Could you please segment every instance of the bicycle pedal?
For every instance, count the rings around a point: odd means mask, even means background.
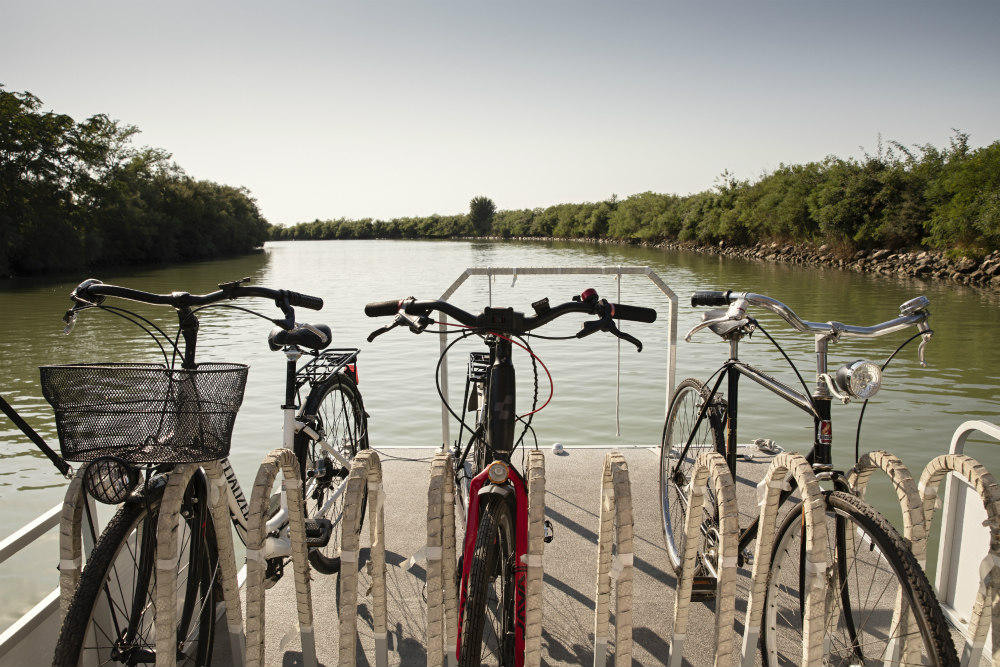
[[[707,600],[714,599],[716,595],[717,585],[717,580],[715,577],[700,575],[696,575],[693,579],[691,596],[692,600]]]
[[[329,542],[332,535],[333,527],[332,522],[327,519],[305,518],[306,544],[308,548],[318,548],[325,547]]]

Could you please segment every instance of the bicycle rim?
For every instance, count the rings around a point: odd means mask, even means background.
[[[483,665],[513,666],[515,638],[514,617],[514,526],[509,508],[503,500],[494,500],[482,506],[474,554],[470,568],[465,605],[462,615],[462,641],[459,662],[463,667]]]
[[[685,524],[692,473],[695,460],[701,453],[717,451],[723,447],[724,439],[720,419],[714,410],[710,411],[698,426],[691,444],[683,458],[680,456],[695,426],[703,404],[709,393],[701,381],[690,378],[680,383],[674,393],[665,423],[660,453],[660,493],[662,526],[668,559],[676,574],[680,574],[685,546]],[[705,497],[702,524],[705,533],[710,534],[717,525],[715,517],[717,510],[713,490],[709,488]]]
[[[155,609],[156,565],[152,547],[155,536],[159,497],[151,502],[152,515],[142,503],[127,503],[115,515],[101,536],[81,577],[56,644],[53,665],[132,665],[155,664],[156,656]],[[178,644],[176,664],[197,666],[210,664],[215,626],[216,584],[218,569],[214,532],[207,509],[199,511],[200,503],[192,506],[189,519],[181,518],[178,528],[177,594]]]
[[[349,470],[333,457],[318,443],[303,435],[297,439],[296,454],[300,462],[300,472],[305,482],[305,511],[307,517],[327,518],[333,522],[333,530],[329,543],[324,547],[310,549],[310,560],[319,573],[328,574],[339,572],[344,495]],[[312,390],[307,400],[305,414],[315,418],[313,425],[324,441],[350,462],[359,451],[368,448],[367,424],[360,394],[355,384],[348,378],[338,375]],[[367,487],[362,500],[361,521],[363,526],[367,497]]]
[[[828,541],[824,578],[825,614],[824,665],[885,665],[958,665],[957,656],[946,623],[926,577],[903,540],[885,519],[862,500],[842,492],[828,492],[825,519]],[[765,600],[765,614],[761,645],[765,665],[796,665],[802,662],[802,617],[805,583],[803,524],[801,505],[791,511],[781,526],[773,549]]]

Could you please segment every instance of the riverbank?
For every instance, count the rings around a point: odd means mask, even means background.
[[[821,245],[762,242],[752,246],[712,245],[670,241],[657,243],[636,243],[648,247],[720,255],[764,262],[777,262],[838,268],[862,273],[942,279],[985,288],[1000,289],[1000,251],[994,251],[979,261],[968,257],[953,259],[942,252],[933,250],[895,251],[884,249],[867,251],[863,250],[847,253],[826,244]],[[554,240],[609,244],[628,244],[624,242],[610,239],[570,239],[522,237],[496,240],[516,240],[521,241]]]

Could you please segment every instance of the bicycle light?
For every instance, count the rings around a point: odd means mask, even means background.
[[[507,481],[509,474],[509,468],[503,461],[495,461],[489,465],[487,475],[490,482],[494,484],[502,484]]]
[[[853,397],[865,400],[872,398],[880,389],[882,378],[881,368],[873,362],[862,360],[857,360],[840,367],[835,376],[838,387]]]
[[[115,457],[102,457],[95,460],[87,466],[84,482],[87,492],[98,501],[106,504],[115,505],[122,503],[139,483],[139,471],[124,461]]]

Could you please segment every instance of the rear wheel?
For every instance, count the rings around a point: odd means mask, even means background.
[[[515,544],[513,519],[508,505],[504,500],[483,498],[473,559],[470,565],[466,596],[462,608],[459,664],[463,667],[486,665],[514,666],[515,662],[514,594]]]
[[[296,455],[300,463],[300,472],[305,485],[304,499],[306,516],[329,519],[333,524],[333,532],[326,547],[310,549],[310,561],[316,570],[324,574],[339,572],[344,495],[350,468],[337,460],[317,442],[302,434],[296,440]],[[339,373],[312,389],[307,399],[304,412],[307,420],[311,420],[324,442],[350,462],[362,450],[368,448],[367,423],[360,393],[354,381],[345,375]],[[363,526],[367,497],[367,485],[362,499],[361,522]]]
[[[957,655],[942,613],[927,578],[902,538],[878,512],[854,495],[829,491],[826,496],[827,553],[820,558],[825,560],[825,622],[824,665],[958,665]],[[804,595],[806,562],[801,503],[787,514],[776,536],[767,583],[761,645],[765,665],[802,665]]]
[[[161,489],[145,501],[123,504],[100,537],[84,569],[56,643],[53,665],[151,665],[156,663],[156,637],[154,619],[156,604],[156,568],[155,540]],[[177,652],[171,661],[179,665],[201,666],[210,664],[214,636],[218,570],[217,549],[210,511],[204,499],[208,497],[203,474],[193,478],[186,494],[179,525],[177,575]]]
[[[694,462],[702,452],[724,451],[724,432],[721,419],[725,409],[723,399],[717,395],[700,423],[697,418],[710,393],[700,380],[687,378],[678,385],[673,395],[664,428],[660,456],[660,492],[662,524],[668,558],[677,576],[681,573],[686,540],[684,531]],[[713,491],[709,488],[704,499],[702,522],[703,543],[698,552],[703,555],[711,553],[718,534],[717,507]],[[693,432],[693,438],[685,453],[685,447]],[[700,556],[699,563],[705,564]]]

